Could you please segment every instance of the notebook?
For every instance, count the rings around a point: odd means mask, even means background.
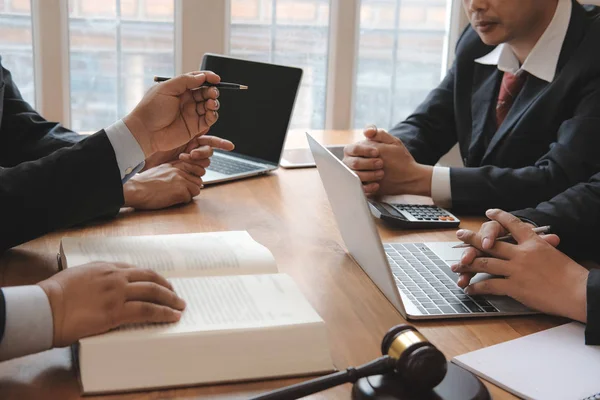
[[[563,400],[577,400],[593,398],[600,392],[600,346],[586,346],[584,339],[584,325],[575,322],[455,357],[452,362],[468,370],[506,390],[524,399]]]

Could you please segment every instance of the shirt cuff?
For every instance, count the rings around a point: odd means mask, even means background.
[[[450,173],[450,168],[435,166],[433,169],[431,189],[432,198],[435,205],[444,208],[452,208],[451,186]]]
[[[104,130],[114,150],[118,166],[120,171],[123,184],[144,167],[145,163],[145,155],[139,144],[125,124],[122,120],[119,120]]]
[[[53,318],[49,300],[41,287],[36,285],[2,288],[5,300],[5,325],[4,334],[0,346],[0,360],[6,360],[51,349],[53,341]]]

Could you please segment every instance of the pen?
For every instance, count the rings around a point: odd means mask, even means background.
[[[551,229],[551,227],[549,226],[541,226],[543,227],[532,228],[533,232],[539,235],[548,233]],[[508,235],[497,238],[496,241],[500,241],[505,242],[509,241],[513,239],[513,235],[509,234]],[[465,248],[472,247],[471,245],[464,243],[452,247],[455,248]]]
[[[219,89],[242,90],[247,90],[249,86],[233,83],[221,82],[217,84],[205,83],[198,87],[199,88],[215,87]],[[154,76],[154,82],[162,82],[166,81],[170,79],[169,77]],[[191,90],[196,90],[195,88]]]

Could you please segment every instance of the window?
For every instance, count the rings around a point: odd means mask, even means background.
[[[464,20],[459,0],[337,0],[337,4],[329,0],[58,0],[54,3],[40,0],[0,0],[0,51],[4,65],[11,69],[26,99],[32,103],[36,94],[37,107],[49,117],[79,131],[93,131],[105,127],[128,113],[153,83],[153,75],[173,76],[177,68],[195,69],[202,52],[228,53],[235,57],[300,67],[304,72],[290,127],[294,129],[323,129],[327,126],[337,129],[361,128],[370,123],[388,128],[406,117],[439,81]],[[334,80],[328,81],[328,69],[331,64],[341,71]],[[44,39],[32,46],[32,32]],[[34,76],[44,86],[35,93]],[[68,88],[69,92],[55,96],[56,88]],[[59,74],[57,70],[64,67],[66,61],[70,70]],[[33,71],[36,64],[52,67]],[[67,32],[57,29],[67,24]],[[56,4],[69,9],[56,10]],[[208,31],[215,34],[198,37]]]
[[[70,49],[71,127],[76,131],[94,131],[107,126],[126,115],[136,105],[153,82],[153,75],[170,76],[174,75],[174,0],[69,0],[69,43]]]
[[[354,126],[360,128],[373,123],[382,128],[390,128],[405,118],[423,101],[430,90],[439,84],[442,71],[444,52],[444,43],[447,37],[446,21],[450,0],[362,0],[360,12],[360,30],[357,72],[355,84]]]
[[[230,52],[232,56],[253,60],[300,67],[304,70],[301,87],[299,91],[290,128],[299,128],[322,129],[325,125],[325,103],[328,54],[329,20],[330,5],[328,0],[231,0]]]
[[[2,58],[2,65],[11,72],[13,79],[19,88],[24,99],[35,108],[34,69],[32,35],[31,5],[29,0],[5,0],[0,2],[0,55]]]

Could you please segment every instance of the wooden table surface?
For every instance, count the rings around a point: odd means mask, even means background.
[[[333,359],[339,369],[364,363],[379,356],[381,339],[389,327],[406,322],[364,273],[347,255],[316,168],[292,170],[279,169],[270,175],[207,187],[191,204],[155,212],[138,212],[123,210],[116,218],[50,234],[9,251],[0,258],[0,284],[4,286],[34,283],[57,271],[56,254],[61,237],[67,235],[90,236],[143,235],[232,230],[248,230],[254,239],[266,246],[273,252],[281,271],[290,274],[313,306],[326,322]],[[81,397],[69,350],[63,348],[0,363],[0,399],[75,399]],[[473,319],[413,323],[428,339],[441,349],[448,358],[555,326],[564,320],[546,316]],[[293,383],[299,380],[273,380],[271,381],[211,386],[107,396],[104,398],[141,399],[243,399],[260,392]],[[381,240],[407,242],[454,241],[454,230],[424,231],[395,231],[379,225]],[[329,144],[348,143],[360,137],[359,132],[315,132],[316,139]],[[345,385],[312,397],[316,399],[350,399],[350,385]],[[293,132],[288,136],[287,147],[307,147],[303,132]],[[515,397],[490,384],[486,384],[495,399],[511,399]],[[483,219],[464,217],[460,226],[477,230]],[[430,202],[430,199],[411,197],[403,200],[414,202]]]

